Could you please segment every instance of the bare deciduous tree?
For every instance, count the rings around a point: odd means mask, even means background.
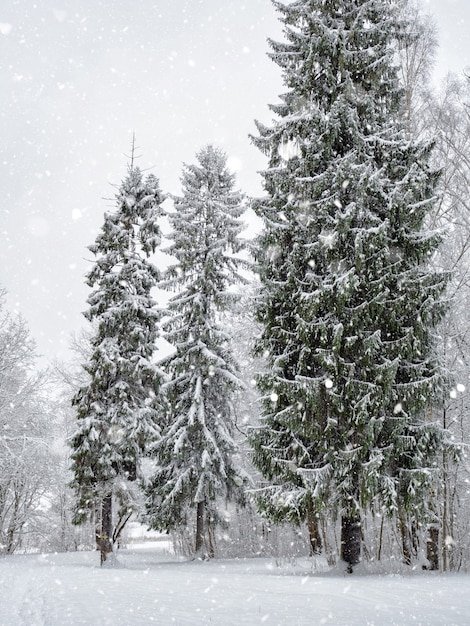
[[[5,292],[1,289],[0,294],[0,551],[10,554],[24,545],[27,538],[38,532],[46,510],[51,478],[49,413],[42,395],[46,379],[45,375],[32,373],[31,367],[34,361],[34,344],[31,340],[27,326],[23,319],[9,315],[4,310],[4,300]]]

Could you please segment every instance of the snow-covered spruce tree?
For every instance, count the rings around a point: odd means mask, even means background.
[[[437,451],[444,444],[445,432],[426,418],[426,407],[440,400],[446,380],[435,353],[433,330],[446,311],[442,299],[447,277],[431,271],[428,263],[440,240],[436,233],[426,231],[425,221],[435,202],[434,191],[438,176],[429,165],[431,146],[407,139],[403,97],[394,63],[396,41],[403,31],[393,0],[297,0],[289,4],[274,2],[285,26],[286,43],[270,42],[272,59],[282,68],[287,91],[272,109],[279,118],[269,127],[258,124],[259,135],[252,140],[269,158],[268,167],[263,173],[266,196],[254,204],[265,225],[254,249],[262,285],[257,315],[264,328],[257,349],[267,355],[269,370],[258,382],[264,395],[264,418],[261,427],[253,431],[254,462],[271,483],[259,491],[260,508],[276,519],[309,520],[313,546],[319,546],[316,519],[321,515],[341,515],[341,557],[351,569],[361,558],[361,513],[377,501],[390,515],[411,507],[422,521],[427,515],[431,482],[436,475]]]
[[[87,284],[94,289],[88,299],[89,309],[84,315],[93,325],[90,357],[84,368],[89,378],[88,383],[79,389],[72,401],[77,411],[78,425],[71,442],[72,452],[73,487],[76,494],[74,523],[79,524],[89,518],[95,521],[97,547],[100,551],[102,564],[106,561],[134,509],[139,461],[147,446],[159,433],[158,389],[163,375],[153,361],[159,316],[151,292],[161,275],[148,258],[160,243],[160,229],[157,221],[162,213],[161,204],[164,199],[155,176],[151,175],[144,179],[140,169],[132,165],[117,194],[115,211],[105,214],[103,226],[94,243],[88,247],[97,259],[87,278]]]
[[[240,262],[232,255],[242,249],[242,242],[238,237],[242,229],[239,219],[243,211],[242,195],[234,189],[234,175],[227,170],[225,153],[209,145],[197,154],[198,165],[185,165],[182,178],[183,196],[174,198],[176,210],[168,215],[173,228],[171,245],[168,250],[178,263],[168,269],[163,286],[179,291],[169,302],[165,326],[166,338],[176,349],[165,365],[170,381],[165,384],[168,412],[165,429],[153,449],[157,469],[148,487],[147,521],[155,529],[170,530],[195,523],[195,554],[201,557],[212,557],[214,550],[212,529],[217,521],[216,501],[218,497],[243,501],[244,474],[237,465],[236,448],[232,436],[234,417],[232,398],[241,385],[236,373],[237,369],[230,347],[230,338],[218,320],[219,313],[225,309],[231,298],[228,288],[240,279],[237,272]]]

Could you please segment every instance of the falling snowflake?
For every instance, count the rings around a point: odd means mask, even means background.
[[[12,29],[12,25],[8,23],[0,23],[0,34],[4,35],[8,35],[11,31]]]

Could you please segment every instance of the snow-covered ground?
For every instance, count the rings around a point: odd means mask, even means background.
[[[468,626],[470,622],[470,576],[461,574],[444,576],[431,573],[419,573],[408,575],[344,575],[339,572],[313,573],[309,560],[280,565],[270,559],[226,560],[207,562],[184,562],[162,550],[161,543],[123,550],[119,556],[119,563],[115,568],[103,569],[98,566],[98,553],[91,552],[45,555],[26,555],[0,558],[0,622],[1,626],[146,625],[214,625],[221,626],[262,625],[308,626],[317,625],[352,626],[457,626]]]

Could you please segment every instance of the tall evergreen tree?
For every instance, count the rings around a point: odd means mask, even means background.
[[[434,328],[446,312],[441,300],[447,277],[429,270],[429,260],[439,243],[439,235],[426,229],[426,218],[435,205],[435,188],[438,176],[429,165],[431,145],[410,141],[406,134],[403,96],[394,59],[397,41],[404,31],[393,0],[297,0],[288,4],[274,1],[285,27],[286,42],[270,42],[272,59],[282,68],[286,92],[272,109],[278,119],[269,127],[258,124],[259,135],[253,141],[269,158],[269,166],[263,173],[266,196],[254,205],[265,225],[254,249],[262,284],[258,314],[264,329],[257,348],[268,355],[268,373],[259,379],[264,398],[264,421],[252,435],[255,463],[271,483],[259,493],[262,510],[278,519],[308,520],[313,530],[315,517],[323,513],[342,516],[341,556],[351,569],[360,559],[362,510],[378,501],[390,515],[413,507],[424,519],[438,450],[446,437],[439,427],[426,418],[426,407],[440,400],[446,380],[435,353]]]
[[[153,446],[157,469],[148,489],[147,518],[152,527],[161,530],[170,530],[189,523],[194,513],[196,525],[195,554],[211,557],[214,549],[211,530],[217,520],[216,499],[221,496],[231,499],[242,500],[244,476],[236,463],[236,448],[232,436],[234,426],[233,393],[242,386],[237,376],[237,367],[230,348],[230,338],[221,325],[218,317],[230,301],[229,287],[240,280],[237,270],[241,261],[233,256],[242,249],[241,233],[242,195],[234,189],[234,175],[227,170],[225,154],[210,145],[197,154],[198,165],[185,165],[182,178],[183,196],[175,198],[175,212],[168,214],[174,231],[169,251],[178,263],[168,269],[164,286],[179,291],[169,302],[165,337],[176,349],[166,365],[170,380],[165,386],[168,408],[167,424],[161,438]]]
[[[84,368],[90,380],[73,398],[78,420],[77,430],[72,439],[73,485],[77,497],[74,520],[77,525],[89,518],[95,521],[97,547],[101,553],[101,563],[105,562],[134,508],[135,480],[138,474],[139,461],[146,447],[159,433],[157,396],[162,374],[153,361],[159,316],[151,292],[161,275],[148,258],[160,243],[160,229],[157,221],[162,213],[161,204],[164,199],[155,176],[151,175],[144,179],[140,169],[132,165],[117,194],[115,211],[105,214],[103,226],[94,243],[88,247],[97,259],[87,278],[87,284],[95,289],[88,298],[89,309],[84,316],[93,324],[94,332],[91,341],[91,356]],[[113,502],[118,502],[118,510],[113,512]]]

